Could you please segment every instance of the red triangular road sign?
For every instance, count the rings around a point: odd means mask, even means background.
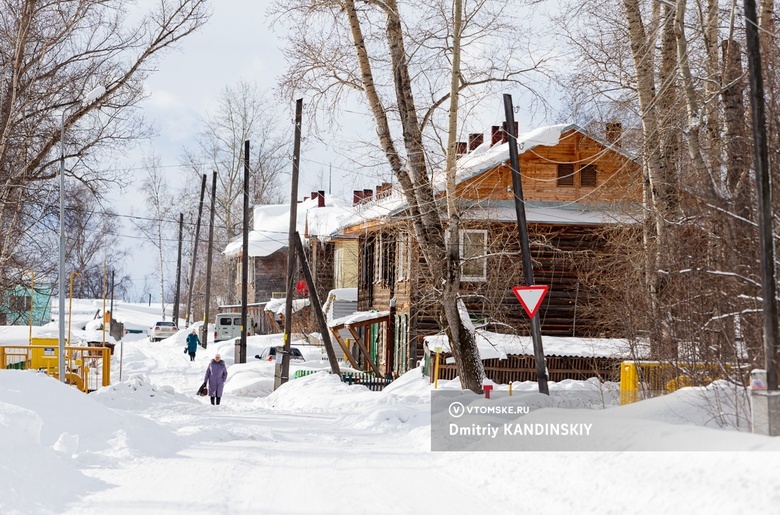
[[[512,287],[512,290],[517,297],[523,307],[530,318],[533,318],[536,314],[542,302],[548,291],[549,287],[546,285],[536,285],[534,286],[518,286]]]

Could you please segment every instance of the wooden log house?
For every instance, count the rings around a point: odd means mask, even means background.
[[[638,164],[619,147],[619,123],[606,130],[610,141],[595,136],[576,125],[544,127],[518,137],[522,179],[536,284],[546,284],[551,288],[539,312],[543,335],[582,337],[620,337],[590,308],[602,290],[599,283],[608,271],[592,273],[606,244],[605,229],[618,223],[631,222],[631,214],[641,202],[641,173]],[[506,132],[494,125],[487,139],[481,134],[471,135],[457,166],[457,194],[461,215],[462,297],[476,326],[516,334],[530,334],[529,321],[510,288],[524,284]],[[423,337],[440,332],[443,328],[426,272],[428,264],[423,261],[407,218],[403,196],[385,183],[374,196],[355,193],[357,214],[339,230],[339,237],[358,241],[358,310],[389,311],[393,301],[395,311],[391,321],[379,328],[377,340],[383,344],[379,366],[382,373],[402,374],[423,359]],[[433,177],[434,185],[442,202],[444,177]],[[571,378],[582,374],[572,368]]]

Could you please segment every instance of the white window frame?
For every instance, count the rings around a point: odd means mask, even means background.
[[[374,271],[373,284],[381,284],[382,280],[382,275],[383,255],[382,251],[383,243],[382,233],[381,232],[376,235],[374,242]]]
[[[487,282],[487,258],[482,256],[482,273],[480,276],[466,275],[463,271],[463,261],[467,258],[464,254],[464,242],[466,234],[482,234],[483,244],[481,255],[485,257],[487,253],[488,231],[483,229],[460,230],[459,243],[460,257],[462,261],[461,266],[462,273],[461,277],[461,281],[470,282]]]

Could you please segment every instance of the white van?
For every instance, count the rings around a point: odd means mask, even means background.
[[[217,342],[236,338],[241,336],[241,313],[223,313],[216,315],[214,341]],[[248,320],[247,335],[250,336],[254,334],[254,323],[252,317],[248,314]]]

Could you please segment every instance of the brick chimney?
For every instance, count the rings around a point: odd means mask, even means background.
[[[316,207],[324,207],[325,205],[325,192],[322,190],[318,190],[320,191],[311,192],[311,199],[314,200],[316,199],[318,202],[318,206]]]
[[[490,145],[491,147],[501,142],[502,138],[501,134],[501,127],[499,126],[492,126],[491,129],[491,140]]]
[[[479,146],[484,142],[484,134],[480,133],[473,133],[469,135],[468,146],[468,152],[471,152]]]
[[[387,197],[391,194],[392,190],[392,184],[388,182],[384,182],[376,187],[376,194],[374,198],[379,199]]]
[[[356,205],[360,203],[363,199],[363,194],[364,196],[363,190],[353,190],[353,205]]]
[[[364,189],[363,192],[363,199],[364,201],[368,201],[372,199],[373,197],[373,190],[371,189]]]
[[[506,143],[508,140],[508,135],[506,122],[502,122],[501,135],[501,143]],[[519,122],[514,122],[514,132],[516,136],[517,136],[519,129]]]

